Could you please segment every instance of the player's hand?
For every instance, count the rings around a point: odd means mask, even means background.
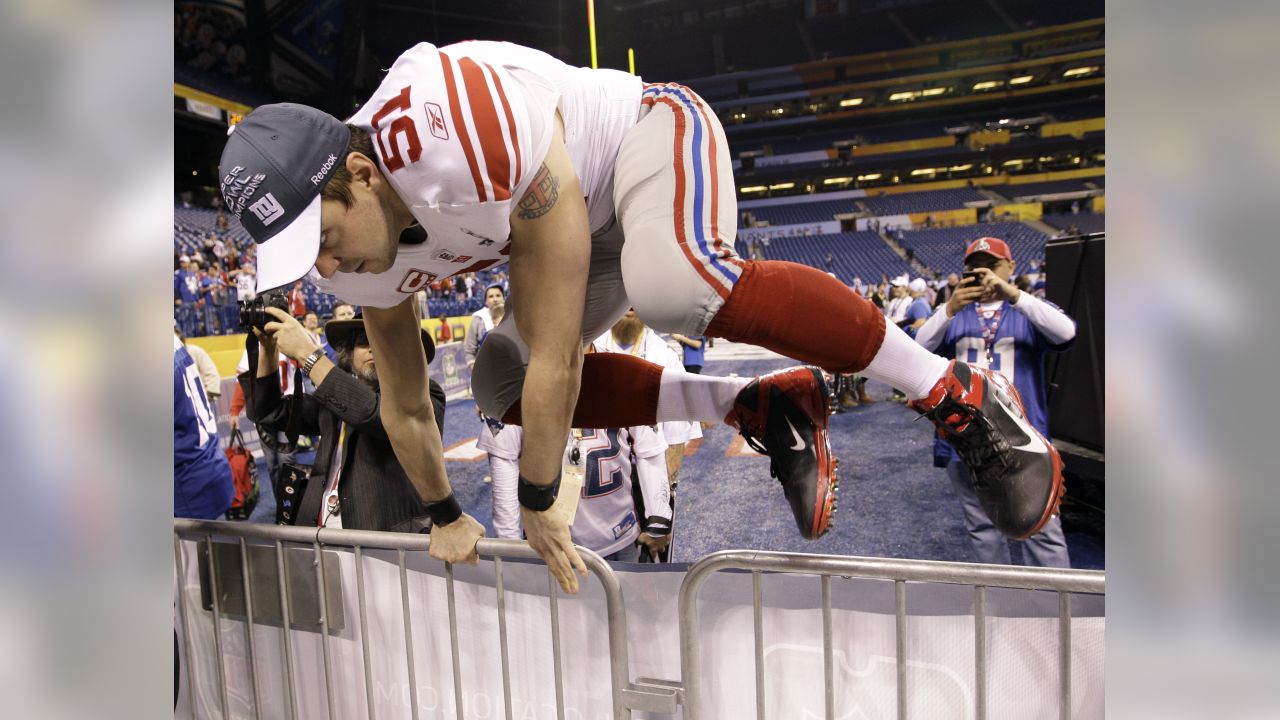
[[[576,594],[578,590],[578,581],[574,573],[574,569],[585,578],[588,573],[585,564],[574,547],[567,521],[556,511],[536,511],[521,507],[522,522],[530,546],[543,558],[552,574],[566,593]]]
[[[436,559],[451,563],[465,563],[474,565],[478,563],[478,555],[476,548],[478,541],[485,536],[485,527],[468,514],[464,513],[448,525],[431,527],[429,552],[430,556]]]
[[[272,322],[267,322],[264,326],[265,331],[273,336],[280,352],[295,361],[300,362],[304,360],[318,348],[301,324],[294,318],[284,311],[274,307],[266,307],[264,311],[277,319]]]
[[[664,551],[669,547],[671,540],[671,535],[654,536],[642,531],[636,540],[649,551],[650,556],[656,559],[660,553]]]
[[[978,300],[987,292],[981,283],[961,283],[956,288],[946,305],[946,310],[948,317],[954,317],[960,310]]]

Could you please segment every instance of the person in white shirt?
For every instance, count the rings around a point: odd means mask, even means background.
[[[472,314],[469,328],[464,341],[464,352],[468,366],[474,366],[476,355],[483,340],[494,328],[498,324],[495,315],[500,319],[506,302],[505,292],[502,286],[498,284],[492,284],[485,289],[484,307]]]

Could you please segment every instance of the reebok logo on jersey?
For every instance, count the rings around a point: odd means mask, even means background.
[[[416,269],[410,269],[403,278],[397,291],[408,294],[414,293],[424,288],[430,283],[437,279],[437,275],[429,272]]]
[[[445,261],[454,261],[458,256],[450,250],[445,249],[436,253],[434,259]]]
[[[314,185],[320,185],[324,180],[326,175],[333,166],[337,159],[335,154],[330,154],[318,171],[309,178]]]
[[[259,200],[248,207],[261,222],[264,226],[268,226],[285,214],[285,208],[274,198],[273,194],[269,192]]]
[[[439,105],[431,102],[425,102],[424,108],[429,121],[429,127],[431,135],[437,139],[449,141],[449,134],[445,121],[443,111]]]

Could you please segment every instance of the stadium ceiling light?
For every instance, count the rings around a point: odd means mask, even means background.
[[[920,91],[904,91],[902,92],[893,93],[889,96],[889,100],[892,102],[902,101],[914,99],[920,95]]]
[[[770,190],[780,190],[791,189],[795,187],[795,182],[786,182],[785,183],[781,183],[769,185],[768,188]]]
[[[949,169],[954,172],[969,170],[973,167],[972,164],[965,163],[967,164],[955,165],[951,166]]]
[[[785,110],[780,107],[776,107],[770,111],[772,115],[779,116],[784,114]]]
[[[738,189],[742,193],[762,192],[768,189],[766,186],[748,186]]]
[[[1000,87],[1004,81],[994,80],[979,82],[973,85],[973,90],[978,91],[994,89]]]
[[[1021,76],[1015,77],[1009,80],[1009,85],[1018,85],[1028,83],[1034,79],[1034,75],[1025,75]]]
[[[1068,69],[1063,73],[1063,77],[1069,78],[1091,74],[1098,71],[1101,68],[1098,66],[1087,66]]]
[[[945,93],[950,88],[942,87],[936,87],[923,90],[922,93],[923,96],[928,97],[940,95]]]
[[[881,178],[883,174],[877,173],[873,173],[871,174],[866,174],[857,176],[857,181],[868,181],[877,180]]]
[[[857,98],[847,98],[840,101],[839,106],[842,107],[850,107],[857,106],[863,104],[864,98],[859,97]]]
[[[1017,165],[1019,166],[1025,163],[1026,161],[1022,159],[1014,159],[1012,160],[1007,160],[1002,164],[1006,166]]]
[[[854,179],[851,177],[835,177],[833,178],[828,178],[824,179],[823,184],[825,185],[846,184],[852,181]]]

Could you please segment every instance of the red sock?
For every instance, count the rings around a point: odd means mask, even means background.
[[[832,372],[858,372],[867,366],[880,348],[885,332],[885,318],[880,309],[828,274],[808,266],[783,261],[748,261],[729,298],[707,328],[706,335],[760,346]]]
[[[572,422],[573,428],[619,428],[655,424],[663,366],[628,355],[613,353],[589,353],[584,358],[581,387]],[[518,399],[501,419],[503,423],[521,425],[521,405]]]

